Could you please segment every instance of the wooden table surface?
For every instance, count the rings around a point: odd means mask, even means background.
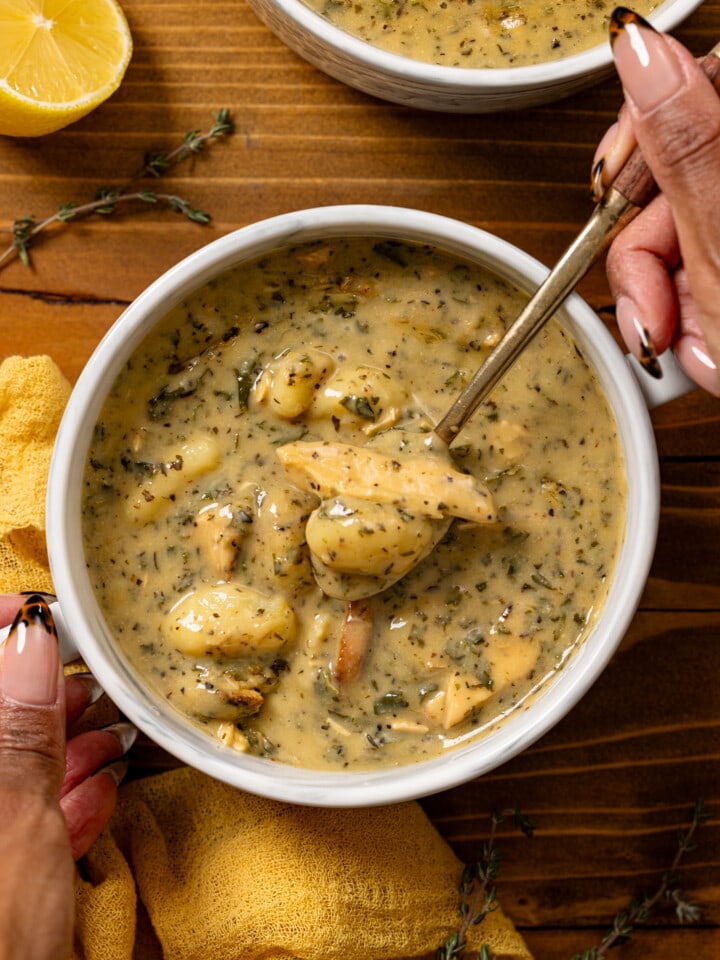
[[[94,113],[65,131],[37,140],[0,139],[0,229],[29,213],[41,218],[66,201],[89,199],[100,186],[123,183],[141,164],[145,150],[169,150],[187,130],[207,128],[216,109],[229,106],[237,127],[235,134],[176,171],[166,185],[213,215],[211,225],[197,226],[164,209],[146,207],[57,229],[35,248],[31,270],[16,261],[0,269],[0,356],[49,352],[72,380],[122,308],[161,272],[204,243],[245,224],[293,209],[338,203],[361,202],[407,205],[467,220],[522,246],[550,266],[590,214],[589,173],[594,147],[618,109],[622,96],[616,78],[560,103],[522,112],[471,116],[422,113],[372,99],[327,77],[286,49],[239,0],[122,0],[135,40],[135,53],[120,90]],[[704,797],[711,815],[684,867],[680,884],[705,910],[699,926],[679,928],[668,911],[658,912],[617,956],[707,960],[720,956],[720,786],[718,772],[720,713],[720,403],[698,392],[653,413],[661,464],[662,514],[655,562],[637,616],[605,674],[567,718],[526,752],[489,776],[423,801],[438,828],[464,860],[474,860],[493,808],[518,807],[537,822],[534,839],[510,830],[499,840],[503,858],[498,894],[538,958],[565,958],[592,946],[627,900],[655,888],[676,850],[676,832],[689,822],[695,799]],[[676,33],[699,56],[720,39],[720,2],[707,1]],[[579,289],[598,311],[611,303],[602,268],[597,266]],[[136,749],[137,764],[153,763],[151,745]]]

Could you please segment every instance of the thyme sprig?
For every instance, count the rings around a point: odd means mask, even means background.
[[[494,810],[491,816],[491,824],[487,840],[482,844],[478,859],[475,863],[467,864],[462,873],[459,888],[460,898],[458,909],[461,920],[459,929],[450,935],[445,942],[436,952],[436,960],[454,960],[463,956],[467,945],[467,934],[471,926],[477,926],[494,910],[498,908],[496,880],[500,870],[500,856],[496,844],[496,838],[499,827],[506,821],[506,815]],[[534,825],[531,819],[523,815],[516,809],[511,812],[516,824],[526,836],[533,836]],[[476,960],[491,960],[491,954],[487,945],[482,945]]]
[[[691,823],[686,831],[678,831],[678,843],[675,855],[669,869],[664,872],[657,890],[652,894],[645,894],[638,900],[632,900],[627,909],[617,913],[613,919],[612,925],[599,944],[584,951],[573,955],[572,960],[603,960],[610,949],[627,942],[631,937],[637,925],[648,921],[656,907],[663,901],[673,904],[676,918],[680,924],[690,924],[698,922],[701,917],[701,909],[698,904],[688,901],[683,891],[676,886],[679,880],[678,869],[684,856],[695,848],[694,839],[697,830],[707,819],[704,803],[702,799],[696,802]]]
[[[679,881],[678,869],[684,856],[695,849],[695,835],[698,829],[707,819],[704,802],[699,799],[695,805],[691,823],[687,830],[678,831],[677,849],[669,869],[664,872],[657,890],[631,902],[626,910],[619,911],[613,919],[611,927],[598,944],[574,955],[570,960],[604,960],[609,950],[628,942],[639,925],[646,922],[661,902],[672,903],[677,921],[682,924],[697,923],[701,917],[701,907],[687,899],[686,895],[677,885]],[[478,861],[464,867],[459,886],[460,899],[459,904],[460,926],[436,952],[435,960],[461,960],[467,947],[467,934],[471,926],[478,925],[498,906],[496,881],[500,871],[500,858],[495,843],[498,829],[506,819],[503,814],[493,812],[488,838],[482,846]],[[516,810],[513,812],[517,826],[528,836],[532,836],[534,828],[533,821]],[[492,954],[487,944],[482,946],[475,960],[492,960]]]
[[[55,213],[39,221],[32,214],[16,219],[11,228],[13,238],[11,243],[0,255],[0,268],[17,256],[26,267],[30,265],[29,249],[38,235],[54,224],[70,222],[91,215],[108,216],[115,213],[117,205],[134,201],[149,204],[163,204],[193,222],[204,224],[210,222],[211,216],[207,211],[193,206],[184,198],[168,192],[161,192],[140,186],[143,180],[160,178],[170,170],[189,158],[199,153],[211,142],[233,133],[234,125],[228,108],[222,108],[213,115],[213,124],[206,132],[195,130],[186,133],[181,143],[168,153],[147,154],[143,165],[121,188],[101,187],[91,201],[80,204],[71,201],[62,204]]]

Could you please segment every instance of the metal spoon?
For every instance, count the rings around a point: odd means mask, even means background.
[[[637,146],[621,171],[599,200],[588,222],[562,256],[502,338],[434,429],[434,433],[448,448],[472,414],[502,378],[522,352],[569,295],[610,242],[650,201],[659,191],[640,150]],[[322,588],[331,595],[343,599],[362,599],[383,591],[400,577],[377,578],[328,576],[326,571],[315,570]],[[720,88],[720,43],[699,63],[716,89]],[[654,353],[640,359],[650,375],[662,376]],[[437,542],[450,524],[450,519],[445,526],[441,525]]]
[[[502,340],[485,361],[433,431],[448,445],[455,440],[468,419],[517,359],[525,348],[567,297],[618,232],[631,221],[656,194],[658,189],[640,150],[637,146],[621,171],[599,201],[590,219],[505,334]],[[699,63],[715,88],[720,88],[720,43]],[[656,357],[647,356],[644,365],[655,375]]]

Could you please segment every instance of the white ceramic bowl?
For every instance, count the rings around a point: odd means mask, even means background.
[[[250,5],[261,20],[296,53],[329,75],[366,93],[400,104],[437,111],[483,113],[524,108],[560,99],[596,83],[612,72],[613,65],[610,46],[607,42],[578,54],[552,62],[530,66],[496,69],[468,69],[432,65],[384,51],[339,29],[299,0],[249,0]],[[665,0],[648,18],[657,29],[664,32],[671,31],[701,4],[701,0]]]
[[[154,741],[175,756],[221,780],[259,794],[297,803],[328,806],[358,806],[400,801],[440,791],[479,776],[508,760],[541,736],[571,709],[602,671],[624,635],[643,590],[654,549],[659,506],[658,464],[647,406],[635,375],[602,322],[576,294],[570,297],[560,315],[597,374],[616,417],[626,465],[629,495],[624,543],[603,612],[588,638],[534,700],[481,739],[419,764],[371,772],[322,772],[295,768],[231,750],[191,724],[149,688],[128,664],[108,629],[94,597],[84,561],[81,530],[81,487],[85,460],[96,419],[113,380],[148,331],[178,301],[228,267],[284,245],[338,236],[369,236],[431,243],[485,266],[531,293],[548,272],[541,264],[509,244],[479,229],[434,214],[399,208],[362,205],[320,208],[281,215],[234,232],[197,251],[163,275],[133,302],[102,340],[76,384],[60,427],[50,471],[47,522],[51,566],[62,618],[87,664],[119,708]]]

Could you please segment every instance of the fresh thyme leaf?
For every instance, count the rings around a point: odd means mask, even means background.
[[[73,202],[68,202],[58,207],[57,218],[63,222],[67,222],[74,218],[76,214],[76,206]]]
[[[160,154],[146,155],[144,169],[132,179],[136,181],[146,176],[161,177],[167,170],[181,162],[191,155],[196,155],[204,148],[207,142],[234,133],[234,125],[228,108],[221,108],[217,113],[213,114],[214,122],[210,129],[204,134],[197,130],[186,133],[180,146],[168,154]]]
[[[516,809],[513,811],[515,822],[516,824],[523,834],[529,838],[533,836],[535,828],[535,823],[531,818],[522,814],[520,810]]]
[[[25,266],[29,266],[29,257],[27,249],[33,229],[35,225],[35,218],[31,215],[26,215],[25,217],[17,219],[12,226],[13,239],[10,252],[16,254]]]
[[[215,116],[215,121],[209,133],[210,138],[217,138],[234,132],[234,125],[228,108],[221,108]]]
[[[116,204],[137,201],[154,204],[163,203],[192,222],[202,224],[208,223],[212,217],[207,211],[192,206],[188,200],[173,194],[156,192],[137,185],[146,178],[160,178],[172,168],[202,151],[208,143],[233,133],[234,126],[229,109],[222,108],[213,114],[213,123],[205,133],[195,130],[185,134],[181,144],[167,154],[146,154],[143,166],[120,188],[104,187],[96,193],[93,200],[80,204],[71,201],[61,204],[55,213],[39,221],[32,214],[16,219],[11,227],[12,241],[0,255],[0,268],[16,256],[26,266],[30,266],[29,249],[38,235],[54,224],[67,224],[76,219],[93,215],[108,216],[116,212]]]
[[[154,155],[146,155],[145,160],[145,167],[146,175],[159,178],[170,168],[171,162],[167,155],[160,154]]]

